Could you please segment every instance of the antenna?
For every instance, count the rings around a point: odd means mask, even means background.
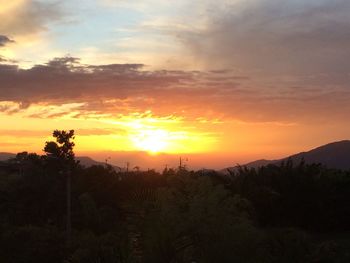
[[[185,169],[185,165],[186,166],[184,163],[184,161],[188,161],[188,158],[182,159],[182,157],[180,157],[179,160],[179,170]]]
[[[129,168],[130,163],[128,162],[126,162],[126,171],[128,174]]]

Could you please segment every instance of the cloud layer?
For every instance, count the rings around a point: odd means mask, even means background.
[[[343,85],[328,85],[318,86],[313,79],[304,79],[304,84],[300,86],[300,80],[280,80],[276,85],[268,82],[258,82],[254,76],[240,76],[229,70],[213,71],[192,71],[148,70],[141,64],[86,65],[79,63],[79,59],[71,57],[54,58],[46,64],[36,65],[28,69],[23,69],[14,64],[0,64],[0,101],[17,103],[15,107],[11,104],[4,104],[1,110],[10,114],[26,109],[32,104],[61,105],[71,104],[75,107],[62,106],[59,111],[36,113],[36,117],[58,117],[71,111],[76,111],[76,117],[92,114],[105,114],[113,116],[150,110],[160,116],[177,115],[185,115],[190,118],[228,118],[251,122],[292,122],[308,119],[342,119],[349,111],[348,100],[350,96],[349,90]],[[317,80],[327,83],[328,76],[319,76]]]
[[[2,107],[8,114],[25,109],[32,104],[60,105],[79,103],[77,117],[89,114],[118,114],[151,110],[159,115],[186,115],[192,118],[225,118],[238,119],[245,122],[280,122],[345,120],[350,108],[347,102],[350,98],[350,56],[350,21],[348,17],[350,2],[345,0],[279,1],[275,0],[223,1],[216,2],[208,0],[197,2],[179,1],[173,6],[164,2],[155,8],[157,0],[129,2],[125,1],[103,1],[109,5],[107,9],[118,8],[134,9],[140,18],[138,27],[119,28],[118,34],[123,35],[128,54],[143,48],[144,42],[140,41],[132,42],[128,37],[136,32],[140,39],[155,34],[158,41],[171,39],[176,41],[164,46],[181,45],[183,52],[181,57],[178,52],[172,61],[192,59],[202,65],[194,70],[170,70],[166,67],[162,70],[156,70],[144,65],[142,59],[133,59],[134,63],[124,64],[103,64],[96,52],[96,63],[84,64],[84,56],[81,60],[71,57],[58,58],[24,69],[16,62],[0,56],[0,101],[11,101],[17,103],[17,108]],[[0,47],[9,44],[10,36],[17,40],[16,35],[34,34],[47,30],[51,21],[58,21],[64,12],[58,2],[46,1],[24,1],[18,0],[7,6],[8,12],[0,12],[0,19],[5,22],[0,25]],[[73,27],[79,39],[79,22]],[[115,55],[111,49],[105,51],[105,55]],[[112,42],[116,39],[101,39],[101,42]],[[86,39],[99,39],[97,35]],[[99,23],[102,17],[93,21]],[[55,112],[56,116],[64,112]],[[89,7],[94,5],[89,1]],[[163,54],[167,51],[159,50]]]
[[[350,57],[350,20],[348,16],[350,9],[350,2],[345,0],[291,1],[261,0],[253,0],[249,1],[236,1],[229,4],[219,4],[207,11],[205,25],[200,31],[177,33],[181,41],[202,59],[213,65],[224,65],[250,71],[254,70],[271,74],[312,74],[322,72],[348,72]]]

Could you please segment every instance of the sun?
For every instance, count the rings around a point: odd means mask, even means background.
[[[149,130],[139,131],[138,134],[133,135],[131,139],[132,140],[135,147],[140,150],[146,151],[151,154],[156,154],[158,153],[166,150],[169,144],[169,135],[167,131],[158,129],[156,130]]]

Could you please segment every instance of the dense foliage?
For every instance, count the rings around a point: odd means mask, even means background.
[[[72,237],[70,244],[66,243],[66,177],[67,170],[64,161],[35,154],[19,153],[16,158],[0,164],[0,262],[19,263],[63,262],[68,263],[157,262],[344,262],[349,262],[350,236],[350,172],[327,169],[320,165],[294,164],[290,161],[278,166],[271,165],[257,169],[241,167],[225,176],[214,172],[206,174],[180,169],[172,169],[159,173],[153,171],[117,172],[109,165],[84,168],[73,161],[74,154],[66,149],[72,177],[71,213]],[[51,151],[60,156],[58,145],[50,143]]]

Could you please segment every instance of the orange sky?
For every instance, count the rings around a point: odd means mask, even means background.
[[[350,130],[349,117],[350,49],[348,34],[350,5],[347,1],[311,0],[307,3],[289,0],[280,5],[273,0],[191,1],[180,0],[173,3],[157,0],[113,1],[62,1],[0,0],[0,152],[34,151],[40,153],[54,129],[74,129],[76,133],[76,151],[78,155],[88,155],[102,161],[110,155],[112,162],[122,166],[127,161],[146,167],[176,165],[179,156],[187,157],[189,167],[221,167],[262,158],[279,158],[333,141],[349,139]]]

